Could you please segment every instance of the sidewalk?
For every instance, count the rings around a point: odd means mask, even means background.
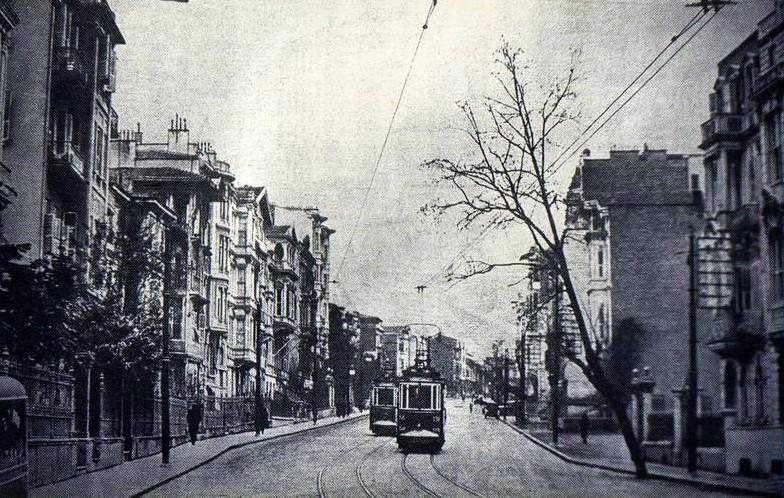
[[[634,474],[634,467],[629,458],[622,436],[615,434],[591,435],[587,445],[583,445],[579,434],[562,433],[557,450],[551,443],[551,432],[522,430],[507,421],[507,425],[541,447],[549,451],[565,461],[578,465],[630,474]],[[690,474],[685,468],[647,462],[647,467],[650,478],[693,485],[710,489],[739,493],[776,496],[784,496],[784,481],[773,479],[758,479],[701,470]]]
[[[302,422],[295,424],[275,419],[280,425],[276,425],[266,430],[263,435],[257,438],[254,432],[248,432],[206,439],[197,442],[195,446],[188,443],[172,448],[170,462],[166,467],[161,464],[161,455],[157,454],[131,461],[109,468],[85,474],[63,481],[30,490],[30,497],[116,497],[140,495],[214,460],[228,451],[244,446],[347,422],[368,415],[367,410],[344,418],[334,416],[320,419],[316,425],[311,422]]]

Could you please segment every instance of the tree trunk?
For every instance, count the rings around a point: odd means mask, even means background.
[[[633,463],[635,467],[635,473],[636,477],[641,478],[647,477],[647,468],[641,445],[635,433],[634,428],[628,416],[625,404],[617,395],[604,396],[608,401],[617,421]]]

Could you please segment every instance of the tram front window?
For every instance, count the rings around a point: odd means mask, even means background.
[[[407,403],[407,408],[414,409],[434,409],[434,395],[433,397],[434,386],[430,385],[406,385]]]
[[[394,406],[394,389],[390,388],[380,388],[376,390],[376,404],[379,406]]]

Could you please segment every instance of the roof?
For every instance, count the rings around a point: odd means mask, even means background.
[[[156,149],[151,150],[137,150],[136,155],[137,160],[173,159],[184,160],[199,160],[197,155],[180,152]]]
[[[581,175],[583,200],[596,200],[602,205],[693,205],[692,195],[689,189],[689,174],[687,157],[677,154],[669,154],[663,150],[627,150],[610,152],[610,159],[585,159],[582,166],[574,175]]]
[[[26,391],[23,385],[17,380],[11,377],[5,376],[0,376],[0,401],[20,400],[27,399]]]

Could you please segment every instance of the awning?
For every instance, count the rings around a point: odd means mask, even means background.
[[[0,401],[26,400],[27,398],[26,391],[23,385],[17,380],[11,377],[5,376],[0,376]]]

